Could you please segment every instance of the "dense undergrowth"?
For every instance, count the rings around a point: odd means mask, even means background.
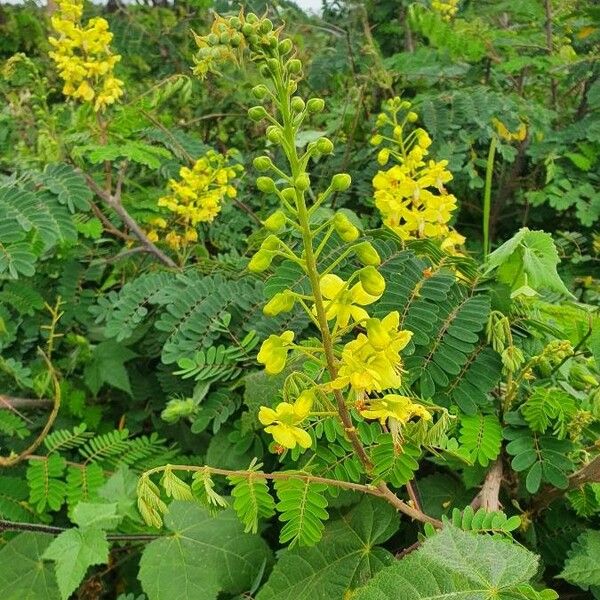
[[[177,2],[173,5],[104,7],[63,0],[55,6],[0,6],[0,482],[0,592],[6,600],[88,598],[181,600],[221,598],[381,600],[450,598],[543,600],[600,597],[600,234],[600,62],[600,10],[591,1],[569,0],[325,2],[322,17],[308,17],[290,3]]]

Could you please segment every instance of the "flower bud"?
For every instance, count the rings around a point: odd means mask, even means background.
[[[267,95],[268,93],[268,89],[265,85],[261,84],[252,88],[252,93],[255,98],[259,100],[260,100],[264,99]]]
[[[328,138],[324,137],[319,139],[316,143],[316,149],[322,154],[330,154],[333,152],[334,146],[332,142]]]
[[[389,333],[384,328],[380,319],[371,318],[366,321],[367,334],[370,343],[374,349],[379,351],[384,350],[389,347],[390,341]]]
[[[383,136],[380,134],[376,134],[372,136],[370,140],[370,144],[375,146],[380,145],[383,141]]]
[[[292,50],[293,46],[292,40],[288,38],[287,38],[279,42],[278,48],[281,55],[283,56],[287,54]]]
[[[286,222],[286,218],[284,212],[280,210],[277,210],[266,219],[263,223],[266,229],[270,231],[277,232],[281,231],[284,227]]]
[[[263,308],[263,313],[268,316],[275,316],[283,312],[288,312],[292,310],[294,306],[296,298],[292,292],[288,290],[283,292],[277,293],[271,298]]]
[[[299,113],[303,111],[305,107],[305,103],[303,99],[300,96],[296,96],[291,99],[291,107],[294,112]]]
[[[380,165],[384,166],[388,162],[390,154],[390,150],[388,148],[384,148],[379,151],[379,152],[377,156],[377,160]]]
[[[403,130],[402,126],[400,125],[396,125],[393,130],[393,137],[397,140],[398,140],[402,138]]]
[[[381,259],[379,255],[375,249],[370,242],[364,241],[366,242],[362,242],[355,247],[355,253],[357,257],[362,264],[366,266],[377,266],[381,263]]]
[[[246,15],[246,22],[251,24],[255,24],[259,22],[259,19],[256,14],[251,12]]]
[[[263,106],[253,106],[248,111],[248,115],[252,121],[257,122],[261,120],[266,117],[267,113]]]
[[[296,198],[296,189],[292,187],[284,188],[281,192],[282,197],[287,201],[292,204],[295,202]]]
[[[301,173],[294,181],[294,185],[296,189],[302,192],[308,190],[310,186],[310,178],[308,173]]]
[[[262,176],[257,178],[256,183],[258,189],[263,192],[268,193],[275,191],[276,188],[273,179],[270,177]]]
[[[267,18],[266,18],[261,21],[260,28],[259,28],[261,33],[266,34],[272,31],[273,27],[273,24],[271,20]]]
[[[523,363],[525,359],[523,353],[518,347],[514,346],[509,346],[501,353],[501,358],[505,371],[512,373],[516,372]]]
[[[258,156],[253,161],[253,165],[259,172],[264,172],[272,168],[273,164],[270,158],[266,156]]]
[[[268,66],[264,64],[260,66],[259,71],[262,77],[266,79],[270,78],[271,76],[271,72]]]
[[[360,234],[359,230],[353,225],[345,214],[341,212],[339,212],[334,215],[333,224],[336,232],[343,241],[347,242],[351,242],[357,239]]]
[[[287,66],[290,73],[296,75],[300,73],[302,69],[302,64],[300,60],[298,59],[293,59],[288,62]]]
[[[206,38],[206,40],[209,46],[216,46],[219,42],[219,37],[214,33],[210,33]]]
[[[418,114],[415,112],[412,111],[408,113],[407,118],[408,122],[413,123],[417,121],[418,119]]]
[[[351,183],[351,176],[345,173],[341,173],[333,176],[331,182],[331,186],[334,191],[341,192],[346,191],[350,187]]]
[[[276,144],[281,143],[282,139],[282,134],[281,130],[278,126],[272,125],[267,128],[266,134],[267,138],[271,143]]]
[[[290,80],[287,87],[288,91],[288,92],[290,95],[294,94],[297,90],[297,88],[298,86],[296,81]]]
[[[224,45],[228,45],[230,42],[230,37],[228,33],[227,32],[223,32],[219,37],[219,40],[220,44]]]
[[[261,245],[261,250],[274,251],[278,250],[281,244],[281,242],[276,235],[271,234],[265,238]]]
[[[376,270],[374,266],[367,266],[359,271],[359,279],[363,288],[368,294],[378,297],[382,295],[386,288],[385,280],[381,274]]]
[[[230,42],[229,42],[232,47],[235,48],[239,47],[242,41],[242,37],[239,33],[235,33],[231,35]]]
[[[248,265],[248,270],[252,272],[261,272],[269,268],[274,256],[274,253],[270,251],[261,248],[251,259]]]
[[[307,107],[308,113],[318,113],[323,111],[325,107],[325,101],[320,98],[312,98],[308,100]]]
[[[274,58],[269,58],[271,59],[267,59],[267,65],[270,71],[270,72],[275,73],[279,72],[280,66],[280,64],[278,60]]]
[[[241,26],[241,22],[239,18],[235,16],[234,16],[229,19],[229,23],[230,27],[234,29],[239,30]]]
[[[399,108],[405,110],[411,107],[411,103],[408,101],[403,101],[399,104]]]
[[[251,24],[247,22],[242,26],[241,30],[244,36],[248,37],[253,34],[254,30],[254,28]]]

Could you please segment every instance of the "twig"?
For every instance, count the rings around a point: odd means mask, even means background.
[[[38,399],[36,398],[24,398],[7,395],[0,395],[0,410],[12,410],[29,409],[46,408],[53,404],[53,400],[45,398]]]
[[[121,200],[121,192],[126,166],[125,162],[125,167],[121,167],[117,181],[115,194],[110,193],[100,187],[91,176],[84,172],[80,171],[83,175],[90,189],[108,206],[115,211],[122,221],[149,252],[159,259],[165,265],[172,268],[178,268],[175,262],[158,248],[146,235],[143,230],[123,206]]]
[[[486,476],[480,491],[471,503],[472,509],[482,508],[489,512],[494,512],[500,510],[501,505],[499,499],[500,488],[503,476],[503,468],[502,457],[499,457],[492,465]]]

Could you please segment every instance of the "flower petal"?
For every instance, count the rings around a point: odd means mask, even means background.
[[[330,299],[334,299],[344,286],[346,282],[338,276],[332,273],[325,275],[320,279],[320,284],[319,284],[321,292],[325,298]]]
[[[261,424],[265,425],[269,425],[277,420],[277,414],[272,408],[261,406],[258,414],[258,418]]]

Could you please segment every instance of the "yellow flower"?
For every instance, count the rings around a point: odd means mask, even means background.
[[[364,289],[362,283],[357,283],[351,288],[347,290],[347,283],[338,276],[334,274],[327,274],[322,277],[320,281],[320,289],[321,293],[326,300],[325,305],[326,316],[328,320],[337,319],[337,324],[341,327],[346,326],[349,322],[351,317],[354,321],[361,321],[370,317],[362,306],[368,305],[376,301],[381,296],[374,296],[367,293]]]
[[[509,142],[514,141],[524,141],[527,135],[527,125],[521,121],[516,131],[513,132],[509,131],[505,124],[497,118],[493,118],[492,122],[495,127],[498,134],[501,138]]]
[[[360,410],[360,414],[367,419],[378,419],[383,426],[388,418],[394,419],[400,423],[405,424],[413,417],[419,417],[425,420],[431,420],[432,416],[425,407],[412,401],[409,397],[395,394],[388,394],[380,398],[370,399],[367,404],[367,408]]]
[[[400,387],[402,364],[400,353],[409,342],[412,336],[412,332],[398,329],[399,325],[399,313],[395,310],[382,319],[369,319],[366,324],[367,330],[367,335],[360,333],[356,339],[346,344],[342,352],[342,357],[337,377],[329,386],[335,389],[340,389],[349,384],[358,394]]]
[[[293,449],[297,444],[304,448],[310,447],[312,442],[310,435],[300,427],[298,425],[307,418],[312,407],[312,394],[302,393],[293,404],[286,402],[279,403],[275,409],[262,406],[259,411],[258,416],[260,422],[266,426],[265,431],[273,436],[275,442],[286,448]]]
[[[287,356],[294,338],[294,332],[289,330],[279,335],[270,335],[262,344],[257,357],[258,362],[265,365],[265,371],[269,374],[279,374],[285,367]]]

